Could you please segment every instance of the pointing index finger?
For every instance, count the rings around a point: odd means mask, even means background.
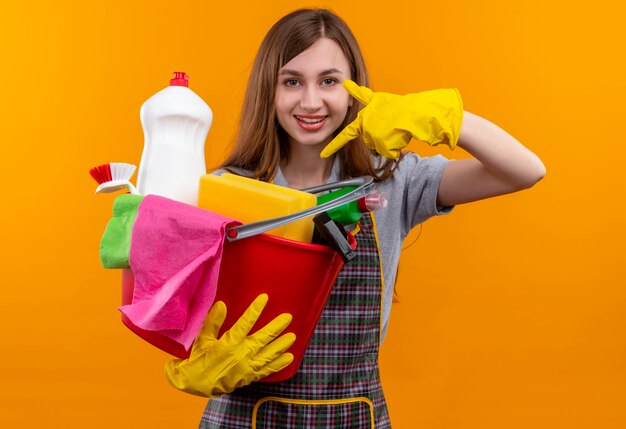
[[[361,104],[366,105],[370,102],[373,96],[373,91],[369,88],[365,86],[361,86],[357,85],[354,81],[348,79],[343,81],[343,86],[348,92],[351,95],[361,103]]]

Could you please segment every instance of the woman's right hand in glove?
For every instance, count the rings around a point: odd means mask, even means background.
[[[221,301],[216,302],[211,308],[205,320],[201,330],[192,347],[190,357],[184,360],[176,359],[169,361],[165,367],[165,375],[170,384],[177,389],[194,395],[206,397],[216,397],[251,383],[287,367],[293,360],[293,354],[284,352],[295,342],[295,334],[289,333],[279,336],[291,322],[293,316],[284,312],[252,335],[248,335],[266,305],[269,296],[261,294],[252,303],[235,324],[218,339],[218,333],[225,319],[227,310],[225,304]]]

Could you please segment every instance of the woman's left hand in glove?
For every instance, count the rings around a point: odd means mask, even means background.
[[[365,106],[358,114],[357,118],[340,132],[321,152],[321,158],[329,157],[350,141],[360,136],[365,144],[383,156],[390,159],[398,158],[402,149],[414,138],[432,145],[446,144],[453,150],[458,140],[463,118],[463,104],[457,89],[439,89],[401,96],[382,92],[375,92],[364,86],[359,86],[351,80],[345,80],[342,85],[352,96]]]

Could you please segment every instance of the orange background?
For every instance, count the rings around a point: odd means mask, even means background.
[[[624,290],[624,160],[623,104],[626,97],[623,6],[604,0],[577,7],[577,2],[528,1],[511,3],[498,0],[430,2],[361,0],[317,3],[335,9],[351,26],[362,45],[375,89],[401,93],[455,85],[460,89],[467,109],[494,120],[543,158],[549,173],[533,190],[456,208],[452,215],[427,222],[418,241],[403,253],[398,288],[402,302],[394,306],[390,329],[381,355],[382,375],[394,428],[626,428],[626,298]],[[120,273],[100,268],[97,247],[114,198],[93,195],[95,185],[87,169],[109,161],[139,162],[144,142],[138,115],[141,103],[166,85],[173,70],[189,72],[192,88],[214,108],[214,124],[206,143],[207,165],[219,164],[232,137],[252,57],[269,26],[284,14],[307,3],[292,2],[62,1],[4,2],[0,22],[3,79],[0,110],[3,168],[2,249],[3,297],[0,301],[0,420],[6,428],[150,427],[155,428],[193,428],[199,420],[205,401],[170,389],[161,373],[167,356],[131,334],[119,321]],[[424,155],[439,153],[459,158],[465,155],[413,144],[410,148]]]

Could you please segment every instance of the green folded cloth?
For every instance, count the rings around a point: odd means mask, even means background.
[[[113,216],[109,221],[107,225],[100,244],[100,256],[101,262],[104,268],[130,268],[129,261],[130,246],[133,226],[137,215],[138,208],[144,197],[140,195],[123,194],[117,197],[114,202],[113,207]]]

